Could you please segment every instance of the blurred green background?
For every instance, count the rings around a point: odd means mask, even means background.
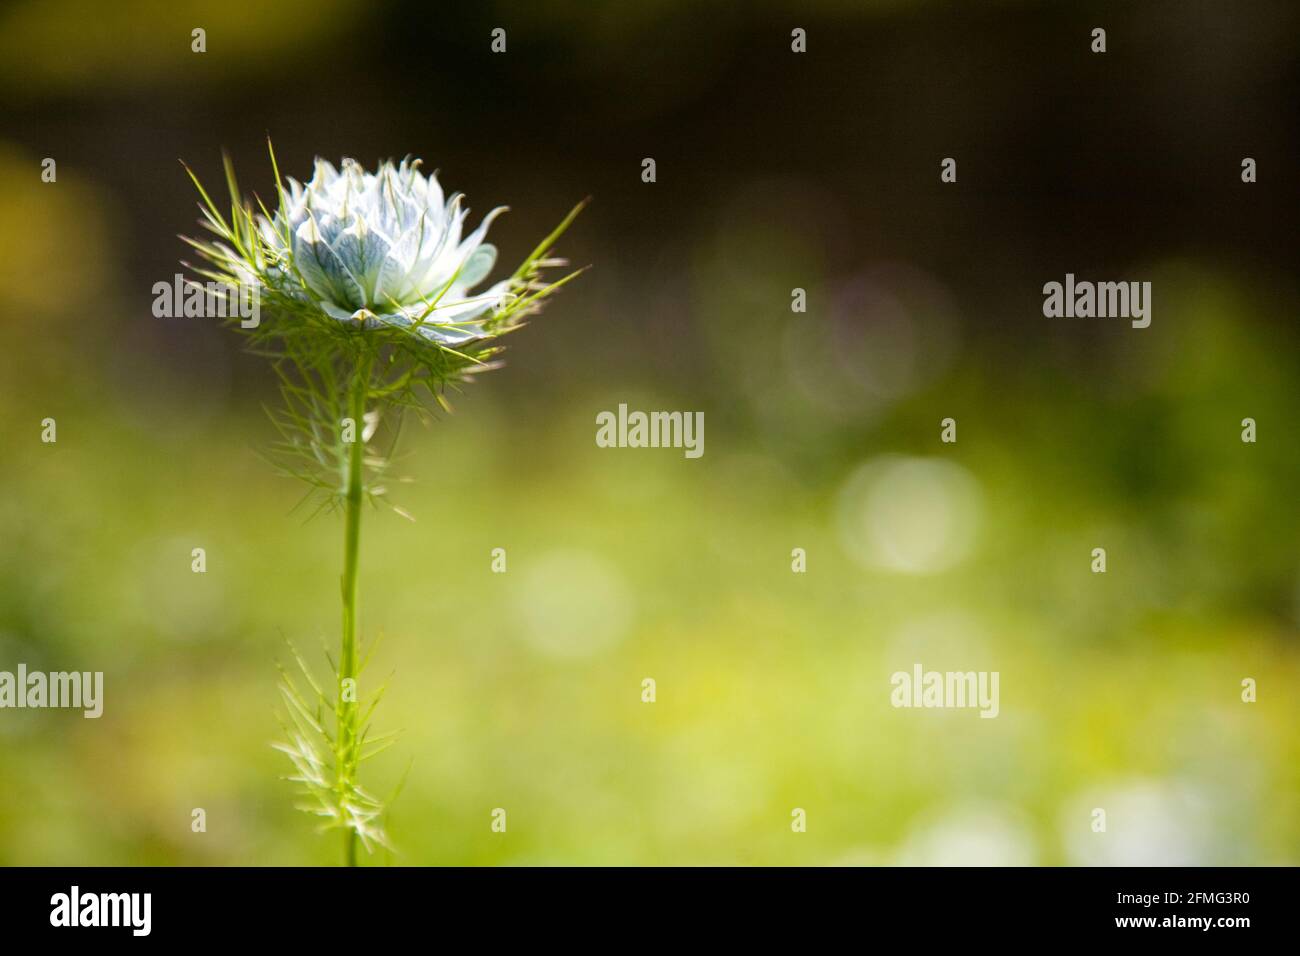
[[[151,316],[152,283],[172,277],[198,215],[178,157],[215,183],[227,147],[247,188],[269,195],[268,132],[286,174],[306,178],[312,157],[421,155],[477,212],[510,204],[490,236],[511,265],[579,198],[595,197],[560,249],[592,270],[509,343],[506,368],[483,378],[436,424],[406,429],[395,499],[418,520],[372,511],[363,526],[362,631],[381,643],[370,673],[392,678],[377,724],[404,734],[367,772],[378,794],[410,775],[389,819],[398,864],[1300,863],[1300,482],[1295,211],[1298,10],[1294,4],[810,3],[232,3],[48,0],[0,8],[0,669],[104,670],[105,714],[0,710],[0,862],[8,864],[334,864],[340,847],[296,810],[275,739],[276,667],[291,640],[317,664],[337,642],[342,523],[290,512],[303,489],[274,476],[256,452],[269,438],[270,371],[214,324]],[[619,405],[705,411],[705,455],[596,448],[595,413]],[[919,661],[928,669],[1000,671],[1001,716],[891,708],[889,676]],[[1154,283],[1153,324],[1042,318],[1040,287],[1064,276]],[[1108,27],[1109,53],[1087,52],[1095,25]],[[939,184],[943,156],[959,159],[958,184]],[[789,53],[792,27],[808,29],[809,53]],[[1259,183],[1240,183],[1241,157],[1258,159]],[[958,420],[958,444],[939,443],[940,419]],[[808,290],[808,313],[790,313],[793,287]],[[488,52],[495,26],[507,29],[508,53]],[[191,548],[207,549],[207,574],[190,572]],[[58,444],[40,443],[44,417],[58,420]],[[1107,809],[1108,833],[1091,833],[1091,808]],[[644,156],[658,160],[658,183],[639,181]],[[1242,418],[1257,419],[1259,442],[1240,442]],[[1097,546],[1108,549],[1108,574],[1089,573]],[[207,30],[207,54],[190,53],[192,28]],[[509,811],[507,834],[489,830],[494,807]],[[42,158],[57,159],[57,183],[40,182]],[[507,549],[508,573],[489,572],[495,547]],[[808,811],[807,833],[790,832],[793,807]],[[807,574],[790,572],[794,547],[807,549]],[[1244,677],[1258,681],[1258,703],[1240,701]],[[207,810],[207,833],[190,832],[194,807]],[[641,703],[643,678],[657,680],[657,703]]]

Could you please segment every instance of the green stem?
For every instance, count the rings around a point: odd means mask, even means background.
[[[358,695],[356,689],[358,662],[357,635],[358,603],[358,577],[361,512],[364,496],[364,412],[370,369],[370,358],[359,361],[353,386],[351,414],[355,431],[349,451],[345,509],[344,569],[341,583],[343,612],[339,675],[339,694],[337,712],[336,758],[341,778],[340,783],[348,792],[354,784],[357,750]],[[347,866],[357,866],[357,835],[355,829],[344,826],[344,859]],[[345,700],[345,682],[351,680],[353,689],[352,700]]]

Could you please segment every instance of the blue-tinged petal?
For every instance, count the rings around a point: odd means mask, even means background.
[[[354,309],[361,307],[364,303],[360,288],[352,278],[335,252],[324,242],[314,217],[309,217],[294,234],[293,252],[295,264],[307,285],[317,296],[338,306]]]
[[[409,296],[436,296],[448,282],[459,263],[456,252],[463,223],[469,211],[460,209],[460,195],[454,198],[451,208],[453,212],[451,220],[438,222],[431,213],[428,223],[437,225],[436,242],[424,241],[422,250],[411,264],[408,277]]]
[[[328,301],[321,302],[321,309],[329,316],[343,322],[359,321],[354,317],[356,310],[344,309],[339,307]]]
[[[477,294],[468,295],[458,286],[450,290],[447,296],[438,302],[430,317],[440,323],[461,322],[478,317],[484,313],[501,307],[510,292],[510,280],[504,280]]]
[[[402,295],[407,273],[403,258],[390,248],[379,265],[372,300],[377,307],[389,307],[391,303],[404,301]]]
[[[426,338],[445,345],[454,346],[484,337],[484,331],[476,325],[458,326],[451,328],[430,326],[426,324],[419,327],[418,332]]]
[[[462,325],[447,325],[437,318],[437,313],[426,314],[427,306],[419,303],[403,307],[398,314],[393,316],[394,324],[414,325],[417,331],[427,339],[445,344],[462,343],[483,337],[484,333],[480,327],[468,320]],[[399,314],[404,323],[397,320]]]
[[[369,228],[364,219],[358,216],[352,224],[340,234],[332,247],[344,267],[360,287],[364,304],[374,305],[379,303],[378,290],[381,280],[381,271],[387,262],[391,244],[382,234]]]
[[[449,258],[439,264],[441,268],[446,268],[446,276],[456,275],[456,285],[468,287],[483,279],[495,261],[495,249],[492,254],[492,258],[483,274],[473,281],[465,280],[464,274],[475,251],[480,248],[489,227],[496,217],[506,211],[508,207],[497,207],[490,212],[470,235],[453,249],[449,249],[443,255]]]
[[[471,253],[457,279],[457,284],[466,288],[471,288],[486,278],[495,264],[497,257],[497,250],[492,244],[484,243]]]
[[[436,209],[444,205],[445,200],[444,193],[438,180],[436,172],[434,172],[426,179],[423,200],[426,208]]]

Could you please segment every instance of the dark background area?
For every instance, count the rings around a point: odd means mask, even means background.
[[[973,316],[964,329],[972,340],[999,342],[1041,325],[1039,288],[1047,276],[1122,278],[1154,253],[1203,257],[1268,279],[1257,285],[1263,317],[1286,322],[1284,294],[1294,297],[1298,69],[1294,41],[1300,16],[1294,3],[721,4],[501,4],[340,4],[315,41],[232,38],[210,26],[209,54],[152,56],[143,36],[114,14],[71,25],[144,65],[83,83],[44,79],[38,62],[51,54],[9,35],[3,104],[7,139],[108,185],[118,202],[114,226],[126,295],[138,296],[184,252],[171,236],[193,230],[191,187],[175,159],[184,158],[208,183],[220,180],[219,147],[230,150],[248,188],[267,195],[270,179],[263,139],[273,136],[285,174],[304,176],[313,157],[423,155],[483,210],[496,196],[523,192],[497,238],[509,260],[578,197],[596,200],[566,249],[576,262],[600,264],[583,290],[586,321],[567,321],[536,348],[601,355],[572,374],[598,374],[631,355],[665,375],[709,373],[682,340],[707,319],[686,296],[693,241],[717,227],[737,183],[780,184],[769,225],[813,237],[832,277],[878,257],[914,260],[944,277]],[[212,336],[233,354],[238,343],[193,325],[153,329],[148,348],[196,349],[176,336]],[[804,279],[776,258],[745,264],[798,285]],[[940,184],[937,162],[947,155],[959,159],[959,183]],[[789,30],[798,24],[810,34],[808,55],[791,55]],[[657,159],[660,180],[649,189],[638,176],[644,155]],[[1241,184],[1239,160],[1249,154],[1259,163],[1259,183]],[[1092,26],[1108,29],[1108,53],[1089,52]],[[492,27],[508,29],[508,54],[489,52]],[[1071,346],[1087,353],[1096,336],[1071,336]],[[515,375],[509,388],[537,381]]]

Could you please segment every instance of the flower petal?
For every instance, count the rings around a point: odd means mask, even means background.
[[[360,288],[337,255],[322,238],[315,216],[309,216],[295,232],[293,252],[295,263],[309,289],[322,299],[341,307],[359,308],[364,305],[364,298]]]

